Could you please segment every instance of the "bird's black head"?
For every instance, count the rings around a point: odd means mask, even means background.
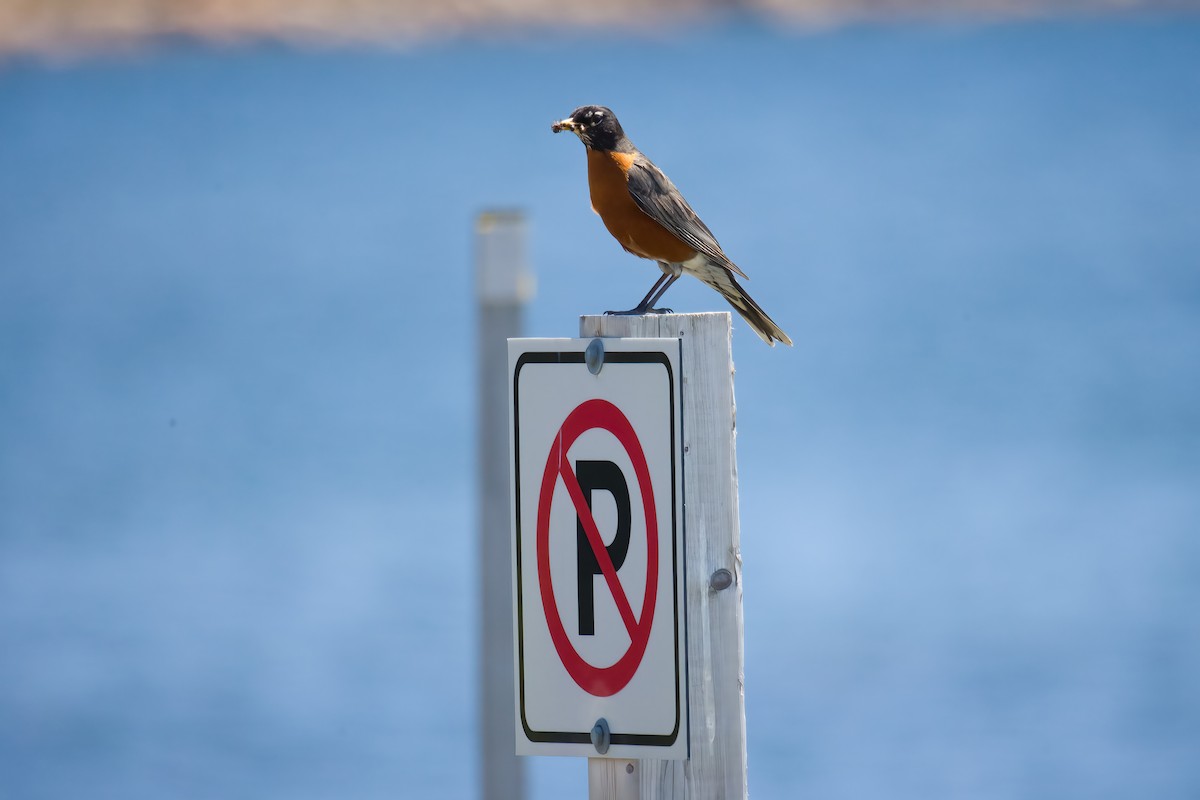
[[[608,107],[589,105],[577,108],[569,117],[552,124],[552,131],[556,133],[563,130],[568,130],[576,134],[588,148],[602,151],[615,150],[622,151],[631,147],[617,118]]]

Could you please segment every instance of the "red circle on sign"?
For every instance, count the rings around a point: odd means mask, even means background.
[[[625,687],[635,674],[647,648],[656,600],[658,567],[658,524],[648,465],[640,443],[630,422],[616,406],[602,399],[592,399],[580,404],[567,416],[553,442],[547,461],[540,490],[537,525],[537,555],[539,584],[550,635],[559,657],[574,681],[589,694],[601,697],[611,696]],[[596,428],[609,431],[628,453],[636,476],[644,507],[648,550],[646,584],[640,619],[635,620],[604,547],[596,547],[597,532],[589,538],[632,641],[623,656],[609,667],[597,667],[586,661],[573,646],[564,627],[555,600],[549,562],[549,543],[550,513],[555,486],[560,475],[581,516],[587,506],[566,455],[579,435]],[[595,528],[589,512],[587,521]]]

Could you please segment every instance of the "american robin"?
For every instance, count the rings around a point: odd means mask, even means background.
[[[591,205],[610,233],[629,253],[658,262],[663,275],[635,308],[614,314],[664,313],[668,310],[652,308],[684,271],[714,288],[736,309],[758,335],[772,347],[776,340],[792,346],[792,341],[737,282],[735,275],[749,277],[726,256],[716,239],[667,176],[631,143],[611,109],[600,106],[581,106],[567,118],[552,124],[552,132],[567,130],[576,134],[586,147]]]

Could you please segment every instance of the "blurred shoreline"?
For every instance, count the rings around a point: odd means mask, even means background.
[[[634,0],[457,0],[432,4],[423,0],[173,0],[0,0],[0,58],[27,55],[61,58],[135,49],[162,39],[183,38],[227,45],[268,40],[323,46],[363,44],[401,46],[468,35],[516,35],[544,30],[639,32],[737,17],[806,29],[819,29],[857,23],[925,20],[976,23],[1035,18],[1108,16],[1131,13],[1180,13],[1200,10],[1195,0],[847,0]]]

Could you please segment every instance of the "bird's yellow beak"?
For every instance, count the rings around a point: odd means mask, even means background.
[[[564,130],[573,132],[577,132],[578,126],[570,117],[562,120],[552,123],[552,132],[557,133]]]

